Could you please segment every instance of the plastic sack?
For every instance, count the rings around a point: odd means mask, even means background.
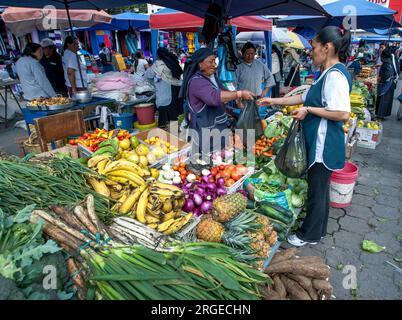
[[[302,177],[308,168],[306,147],[304,133],[300,121],[296,120],[293,120],[292,124],[287,137],[275,160],[275,164],[278,170],[284,175],[291,178],[298,178]]]
[[[244,145],[247,146],[247,129],[255,129],[255,137],[258,137],[263,134],[263,130],[261,120],[259,114],[259,108],[256,104],[255,100],[251,101],[244,101],[245,106],[240,115],[236,125],[236,129],[240,129],[243,130],[240,136],[242,140]],[[249,142],[255,145],[255,140]]]

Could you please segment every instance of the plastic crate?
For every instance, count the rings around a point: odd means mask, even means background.
[[[358,128],[357,127],[356,132],[358,135],[358,139],[357,146],[370,149],[374,149],[380,144],[382,136],[383,131],[383,127],[381,123],[378,130],[377,130],[365,128]]]
[[[255,169],[252,167],[248,167],[248,173],[245,175],[229,188],[226,188],[228,194],[234,193],[242,189],[244,183],[246,179],[247,179],[253,174],[254,174]]]

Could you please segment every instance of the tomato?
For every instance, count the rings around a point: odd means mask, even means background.
[[[217,180],[222,177],[221,173],[217,173],[215,177],[216,181]]]
[[[225,169],[225,165],[221,164],[220,166],[219,164],[219,170],[223,171]]]
[[[225,182],[225,186],[227,187],[231,187],[235,182],[233,179],[229,179]]]
[[[70,145],[74,145],[75,143],[75,139],[70,139],[69,142]]]
[[[180,167],[178,170],[182,176],[182,174],[186,174],[187,176],[187,172],[185,168],[184,167]]]
[[[222,177],[226,180],[230,179],[231,177],[231,173],[228,171],[226,170],[221,173],[221,177]]]
[[[237,165],[236,168],[236,172],[242,176],[246,175],[248,172],[248,171],[247,167],[246,167],[242,165]]]
[[[210,171],[213,176],[216,176],[218,172],[216,168],[214,167],[212,167]]]
[[[117,137],[119,141],[121,141],[125,139],[124,136],[119,136]]]
[[[241,176],[238,172],[235,171],[237,170],[234,170],[231,175],[231,178],[235,181],[237,181],[241,179],[242,178],[242,174]]]
[[[185,174],[181,174],[180,176],[183,182],[184,181],[185,181],[187,177],[187,175]]]
[[[224,170],[229,170],[227,171],[231,172],[236,168],[235,165],[227,165],[226,169]]]
[[[90,134],[86,132],[83,134],[84,139],[85,138],[86,139],[90,137]]]
[[[184,168],[186,167],[186,164],[183,162],[182,161],[179,165],[179,167]]]
[[[178,166],[174,166],[171,168],[175,171],[178,171],[179,169],[179,167]]]

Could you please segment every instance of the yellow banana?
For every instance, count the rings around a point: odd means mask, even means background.
[[[165,189],[167,189],[169,190],[178,192],[183,193],[182,189],[174,185],[158,182],[156,182],[151,186],[154,187]]]
[[[108,176],[108,179],[119,183],[125,185],[123,184],[127,184],[129,183],[129,179],[121,177],[113,176]]]
[[[177,220],[176,221],[176,222],[169,227],[164,233],[167,235],[173,234],[174,233],[178,231],[186,224],[187,224],[190,219],[192,215],[192,213],[190,213],[186,215]]]
[[[137,174],[134,173],[129,171],[123,170],[117,170],[109,173],[108,175],[109,179],[111,177],[119,177],[128,179],[130,184],[133,185],[138,186],[142,186],[146,185],[145,181]]]
[[[111,161],[110,159],[104,159],[100,161],[97,165],[97,169],[99,173],[103,174],[103,171],[108,162],[112,162]]]
[[[146,223],[145,216],[148,200],[149,192],[149,188],[146,188],[142,193],[140,197],[139,198],[138,205],[137,203],[136,216],[137,220],[141,222],[142,223]]]
[[[173,209],[173,205],[172,201],[168,200],[167,200],[163,202],[162,210],[164,213],[168,213],[172,211]]]
[[[119,160],[114,162],[106,168],[103,172],[103,174],[108,174],[114,171],[119,170],[123,170],[131,172],[140,176],[144,176],[144,172],[142,168],[136,164],[133,163],[125,160]]]
[[[157,231],[162,232],[166,231],[171,225],[177,221],[178,220],[173,219],[169,219],[171,220],[168,220],[160,224],[159,225],[157,229]]]
[[[165,214],[162,218],[162,222],[165,222],[176,217],[176,213],[173,211],[170,212]]]
[[[110,156],[104,155],[100,155],[93,157],[88,160],[87,165],[89,168],[93,168],[96,167],[99,162],[105,159],[110,159]]]
[[[110,192],[110,197],[114,200],[118,200],[123,196],[124,192],[123,190],[118,192],[118,191],[113,190],[115,189],[111,189]]]
[[[168,189],[164,189],[157,187],[151,187],[150,190],[151,194],[157,194],[161,196],[170,197],[175,197],[177,196],[177,192],[172,191]]]
[[[122,204],[119,210],[120,213],[125,214],[129,212],[138,200],[144,190],[142,188],[138,188],[132,192],[125,200]]]
[[[119,184],[118,182],[110,180],[111,179],[107,179],[104,181],[107,186],[115,186]]]
[[[158,223],[159,223],[159,219],[155,217],[148,215],[145,216],[146,222],[147,224]]]
[[[114,190],[117,192],[121,192],[123,190],[123,186],[120,184],[116,183],[116,185],[113,185],[112,188]]]
[[[157,223],[150,223],[152,224],[148,224],[147,226],[153,229],[155,229],[159,226],[158,225]]]
[[[161,219],[159,218],[163,217],[163,213],[157,210],[152,210],[147,206],[146,210],[146,214],[149,215],[150,215],[156,218]]]
[[[109,190],[104,182],[105,181],[100,181],[94,178],[88,178],[88,182],[90,183],[92,187],[96,192],[105,196],[108,197],[110,196],[110,190]]]

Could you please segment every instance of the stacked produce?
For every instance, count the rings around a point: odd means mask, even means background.
[[[362,67],[362,69],[359,75],[360,78],[367,78],[371,76],[373,72],[373,69],[370,67]]]
[[[261,272],[243,263],[237,261],[229,248],[222,244],[204,243],[177,243],[166,253],[159,252],[137,245],[125,248],[113,248],[102,250],[96,253],[92,252],[82,252],[89,265],[91,272],[89,280],[95,290],[94,296],[100,299],[117,300],[218,300],[257,300],[261,299],[260,288],[271,283],[270,278]]]
[[[357,126],[359,128],[365,128],[373,130],[379,130],[380,128],[380,123],[377,121],[373,121],[367,122],[360,120],[359,119]]]
[[[162,148],[162,149],[166,154],[170,154],[178,151],[179,149],[175,146],[157,136],[153,137],[152,137],[148,140],[149,139],[144,140],[145,143],[154,146]]]
[[[99,175],[73,159],[66,157],[59,158],[57,157],[47,163],[35,164],[24,162],[17,163],[9,161],[0,161],[0,192],[1,196],[0,207],[5,213],[10,215],[19,210],[23,209],[27,203],[35,203],[38,208],[45,208],[51,205],[70,205],[84,199],[88,194],[92,194],[96,200],[96,207],[97,215],[105,222],[109,222],[112,217],[109,200],[105,197],[92,190],[86,183],[86,178],[93,178],[98,179]]]
[[[17,212],[13,212],[7,216],[0,208],[0,300],[20,300],[69,299],[73,297],[74,293],[68,285],[69,275],[65,263],[65,258],[57,244],[52,240],[45,240],[42,235],[43,227],[43,223],[33,224],[29,222],[30,216],[32,211],[35,206],[31,205]],[[51,265],[57,268],[57,288],[44,290],[43,283],[45,276],[43,272],[44,268],[49,265]]]
[[[316,256],[310,256],[300,257],[296,256],[297,249],[293,248],[278,252],[274,256],[269,266],[265,271],[273,280],[273,285],[268,285],[265,289],[265,300],[329,300],[332,295],[333,289],[329,281],[330,273],[330,267],[326,265],[323,258]]]

